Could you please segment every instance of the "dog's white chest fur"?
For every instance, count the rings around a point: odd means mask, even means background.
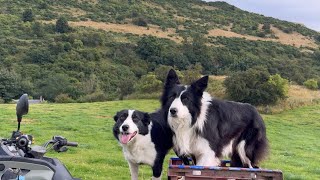
[[[155,149],[155,145],[151,140],[150,132],[149,134],[142,136],[144,135],[137,134],[137,137],[135,137],[135,141],[127,145],[122,145],[123,149],[123,152],[126,159],[127,160],[133,163],[142,164],[146,164],[152,166],[154,165],[154,163],[157,154]]]
[[[173,138],[173,142],[175,151],[177,151],[179,155],[189,155],[191,154],[195,156],[197,160],[197,165],[220,165],[220,160],[216,156],[214,151],[210,147],[208,140],[202,137],[196,133],[196,129],[202,131],[206,120],[206,115],[208,107],[210,104],[211,96],[207,93],[203,93],[202,100],[202,104],[200,114],[196,122],[192,128],[191,125],[192,117],[187,107],[183,104],[181,100],[181,96],[184,92],[183,90],[179,97],[174,100],[171,105],[169,109],[174,108],[178,109],[177,117],[173,118],[168,113],[168,122],[171,128],[175,134]]]
[[[176,131],[176,135],[173,137],[174,149],[181,155],[188,154],[192,154],[196,157],[197,161],[197,165],[216,166],[220,165],[220,160],[215,156],[215,152],[211,149],[208,141],[204,138],[200,136],[196,135],[196,134],[192,128],[189,128],[185,129]]]

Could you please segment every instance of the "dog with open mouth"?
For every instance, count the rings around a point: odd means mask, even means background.
[[[138,169],[140,164],[145,164],[151,166],[153,173],[152,180],[161,179],[161,175],[163,162],[166,155],[173,145],[172,140],[172,132],[169,127],[165,120],[165,116],[162,110],[151,113],[142,112],[137,110],[120,110],[114,117],[115,123],[113,128],[113,132],[114,136],[119,142],[122,147],[124,156],[128,162],[130,170],[132,180],[138,180]]]

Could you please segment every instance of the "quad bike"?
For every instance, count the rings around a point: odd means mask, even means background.
[[[28,98],[27,94],[23,94],[20,98],[17,104],[16,109],[17,119],[18,123],[18,127],[17,131],[12,132],[11,138],[7,139],[0,139],[0,176],[1,180],[80,180],[73,177],[62,163],[57,159],[44,156],[48,149],[52,149],[58,152],[64,152],[68,150],[66,146],[78,146],[78,143],[74,142],[70,142],[65,138],[61,136],[53,136],[53,138],[45,143],[43,146],[32,145],[34,139],[32,135],[20,133],[20,124],[22,120],[22,116],[28,113],[29,107]]]

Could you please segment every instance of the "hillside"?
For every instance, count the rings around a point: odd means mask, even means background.
[[[147,74],[156,70],[162,65],[174,67],[181,71],[193,68],[196,63],[202,67],[201,74],[227,75],[233,72],[246,70],[250,68],[261,67],[266,68],[272,75],[277,73],[293,82],[300,84],[311,78],[320,79],[320,34],[301,25],[247,12],[223,2],[214,2],[208,3],[197,0],[150,0],[146,1],[132,0],[110,0],[106,1],[90,0],[71,0],[51,1],[47,0],[17,1],[0,0],[0,73],[2,82],[11,82],[3,88],[6,93],[2,93],[1,98],[5,98],[3,94],[12,97],[27,91],[31,96],[38,97],[42,95],[46,99],[53,100],[59,95],[68,100],[91,101],[122,98],[129,94],[142,91],[138,84]],[[70,27],[64,32],[57,32],[56,21],[64,16]],[[157,91],[162,82],[160,78],[151,81]]]

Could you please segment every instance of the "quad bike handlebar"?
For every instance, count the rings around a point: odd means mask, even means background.
[[[28,95],[24,93],[20,98],[17,104],[16,110],[18,126],[17,130],[12,132],[11,138],[5,139],[0,139],[0,180],[17,179],[43,179],[62,180],[60,179],[69,180],[80,180],[73,177],[64,165],[59,160],[55,158],[45,157],[45,153],[51,149],[57,152],[65,152],[68,150],[67,146],[77,147],[79,143],[68,141],[64,136],[53,136],[52,139],[43,144],[42,146],[32,145],[34,143],[34,139],[32,135],[27,134],[23,134],[20,130],[20,124],[22,121],[22,117],[27,114],[29,110]]]
[[[47,141],[47,142],[42,146],[46,148],[51,144],[52,144],[52,148],[57,152],[63,152],[67,151],[67,147],[65,146],[77,147],[78,145],[78,143],[76,142],[72,142],[68,141],[65,137],[61,136],[53,136],[52,140]]]

